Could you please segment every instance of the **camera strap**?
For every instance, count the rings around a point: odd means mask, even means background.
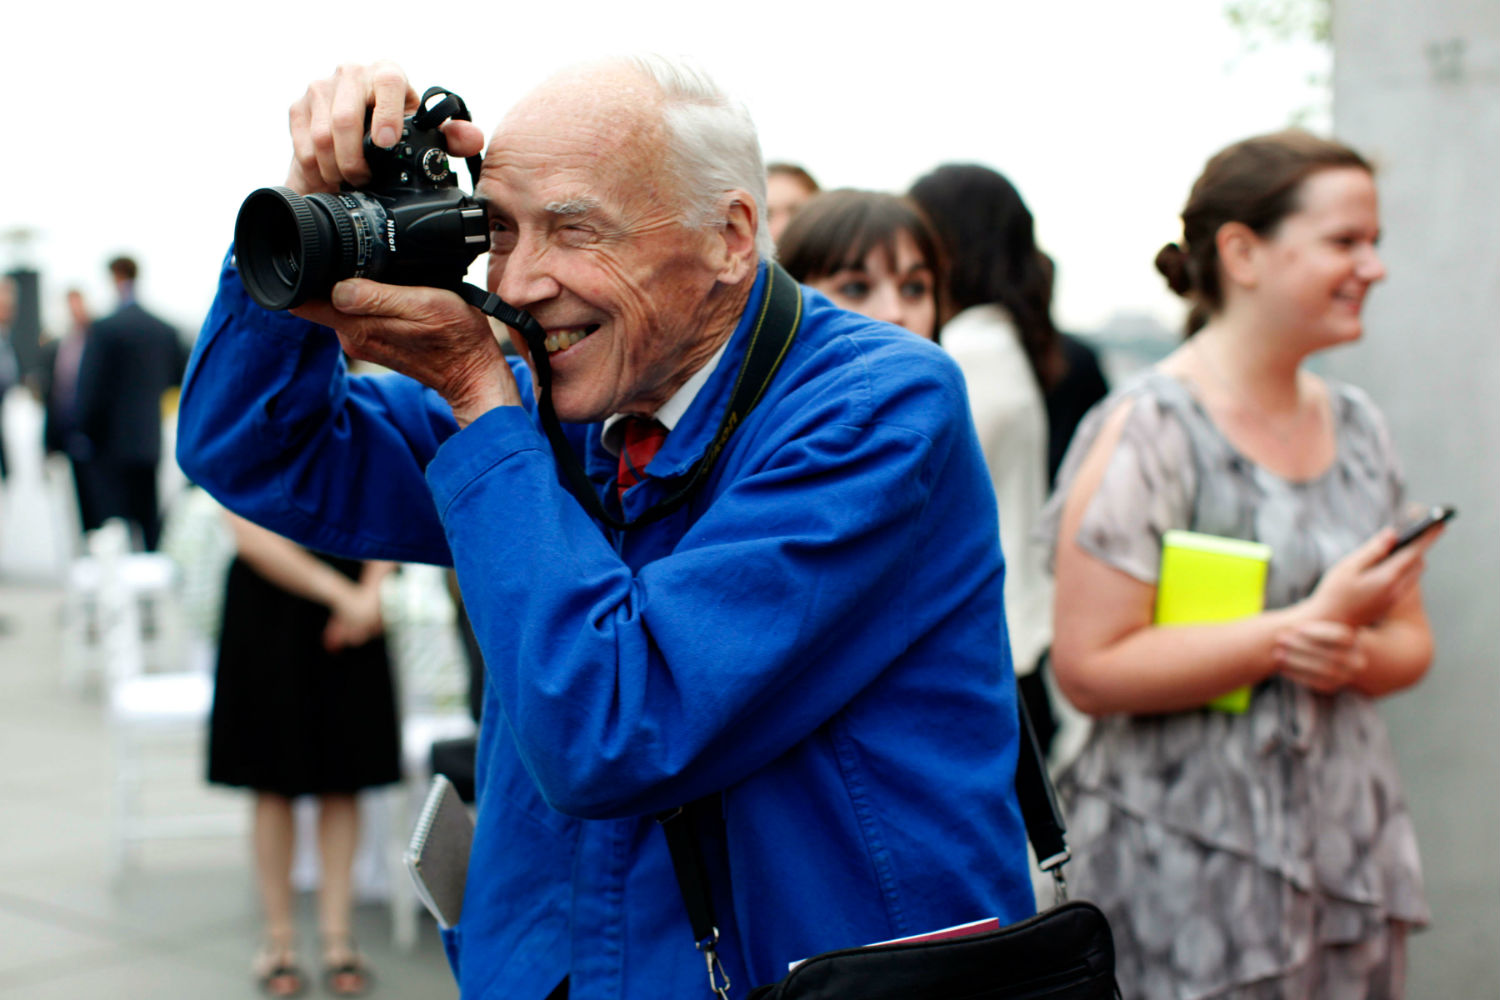
[[[472,122],[472,117],[462,97],[440,86],[434,86],[427,89],[421,96],[418,109],[412,116],[413,125],[422,130],[434,130],[450,119]],[[480,175],[482,156],[476,154],[464,158],[476,191]],[[442,97],[433,104],[433,98]]]
[[[527,342],[539,388],[537,405],[540,419],[571,493],[593,518],[615,529],[628,530],[656,522],[680,508],[710,472],[733,433],[760,400],[785,357],[800,325],[802,299],[798,283],[777,263],[769,263],[766,288],[727,407],[716,432],[704,454],[685,475],[686,481],[679,489],[629,523],[607,512],[580,460],[566,440],[552,401],[552,373],[544,342],[545,330],[526,312],[511,306],[495,295],[468,284],[462,285],[458,293],[471,305],[521,333]]]

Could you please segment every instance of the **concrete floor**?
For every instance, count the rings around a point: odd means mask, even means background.
[[[260,931],[246,839],[242,834],[145,844],[121,878],[111,876],[112,747],[99,698],[69,690],[61,680],[61,591],[54,586],[0,583],[0,804],[0,1000],[108,997],[115,1000],[259,997],[247,968]],[[417,947],[409,953],[394,950],[388,906],[366,901],[355,911],[355,936],[376,973],[377,996],[439,998],[457,995],[433,922],[423,913]],[[188,747],[164,777],[175,805],[248,815],[241,794],[206,789],[199,778],[201,751]],[[312,898],[302,898],[303,959],[316,960]]]

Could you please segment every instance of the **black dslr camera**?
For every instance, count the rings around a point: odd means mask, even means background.
[[[284,187],[261,188],[248,196],[240,208],[235,229],[236,254],[243,282],[252,299],[267,309],[282,310],[328,295],[334,282],[351,277],[364,277],[389,283],[458,289],[472,260],[488,247],[488,230],[484,206],[458,188],[440,126],[449,119],[471,120],[462,98],[435,86],[423,94],[418,111],[404,120],[400,138],[390,150],[376,145],[366,131],[363,151],[373,176],[366,188],[302,196]],[[467,158],[472,180],[477,183],[480,157]]]

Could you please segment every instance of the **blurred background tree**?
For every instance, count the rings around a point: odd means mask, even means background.
[[[1289,124],[1327,133],[1332,127],[1333,0],[1227,0],[1224,9],[1226,20],[1242,37],[1246,57],[1255,54],[1276,55],[1311,61],[1313,68],[1304,71],[1308,92],[1307,101],[1292,112]]]
[[[1329,47],[1332,41],[1332,0],[1229,0],[1225,8],[1225,14],[1230,24],[1242,33],[1250,47],[1256,48],[1266,43],[1312,42]]]

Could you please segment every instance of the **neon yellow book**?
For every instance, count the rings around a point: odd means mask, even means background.
[[[1255,615],[1263,611],[1266,580],[1272,551],[1266,544],[1174,529],[1164,534],[1154,622],[1166,626],[1226,622]],[[1207,704],[1212,709],[1242,715],[1250,705],[1251,691],[1248,685],[1215,698]]]

